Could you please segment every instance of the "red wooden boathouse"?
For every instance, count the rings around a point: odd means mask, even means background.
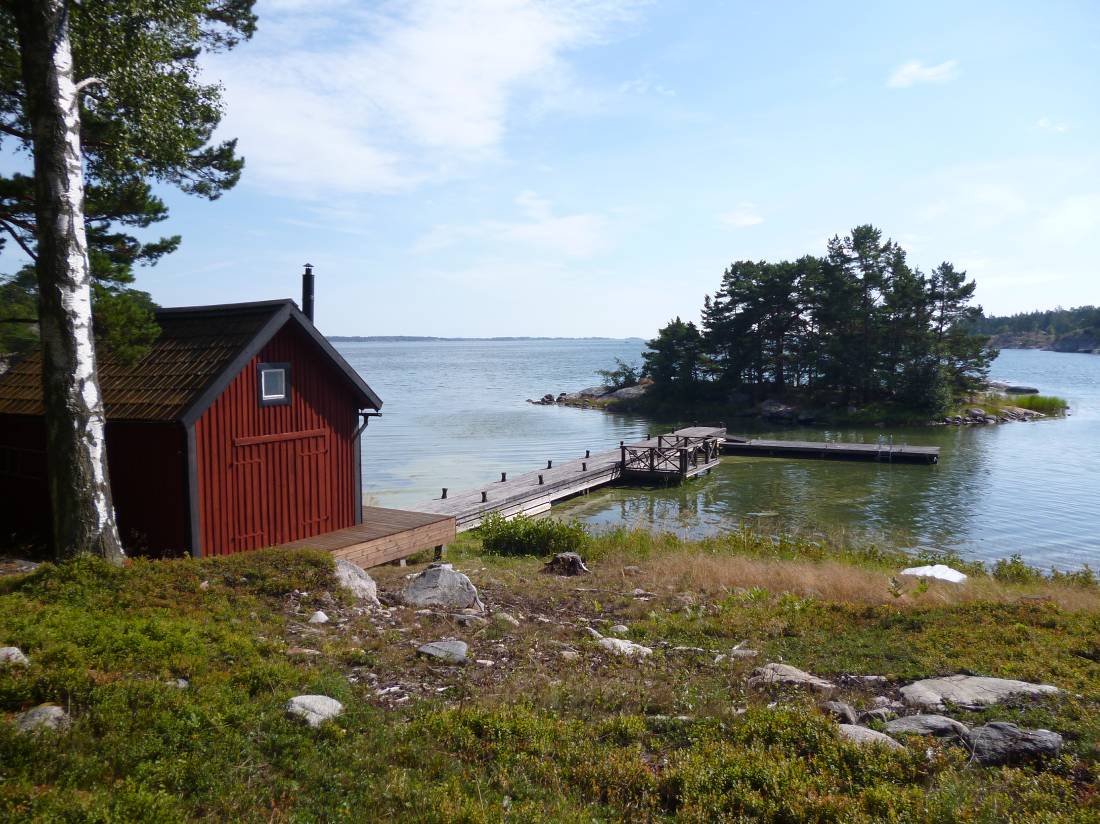
[[[99,352],[99,376],[106,409],[109,472],[120,531],[128,550],[161,554],[219,555],[306,539],[359,524],[363,518],[360,455],[360,432],[383,402],[289,299],[261,302],[158,310],[161,335],[142,359],[127,365],[107,351]],[[34,353],[0,376],[0,528],[7,536],[42,537],[49,524],[41,395],[41,359]]]

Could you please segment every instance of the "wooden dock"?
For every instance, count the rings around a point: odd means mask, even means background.
[[[501,479],[477,488],[454,493],[447,490],[440,497],[415,506],[418,511],[454,517],[458,532],[476,528],[487,514],[498,513],[506,517],[537,514],[547,511],[553,503],[622,480],[665,484],[678,482],[710,470],[718,464],[725,429],[708,427],[692,427],[630,444],[623,443],[615,450],[558,462],[548,461],[545,468],[509,477],[503,472]]]
[[[454,518],[448,515],[375,507],[363,507],[363,520],[360,524],[285,544],[279,548],[304,548],[328,551],[336,558],[343,558],[365,568],[404,558],[422,550],[443,546],[453,541],[456,531]]]
[[[858,460],[899,463],[937,464],[939,459],[940,447],[884,444],[817,442],[790,440],[776,440],[727,438],[723,446],[724,453],[734,455],[756,455],[774,457],[844,460]]]

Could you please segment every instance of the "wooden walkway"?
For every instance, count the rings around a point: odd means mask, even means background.
[[[877,461],[892,463],[911,463],[934,464],[938,463],[940,447],[902,445],[797,441],[793,440],[744,440],[728,437],[723,446],[724,453],[735,455],[759,455],[771,457]]]
[[[422,550],[446,545],[455,539],[456,531],[454,518],[448,515],[375,507],[363,507],[363,523],[285,544],[279,548],[305,548],[329,551],[334,557],[346,559],[365,568],[404,558]]]
[[[618,449],[565,461],[548,463],[546,468],[510,477],[502,474],[502,479],[475,489],[462,491],[419,504],[416,509],[422,512],[453,516],[458,532],[476,528],[487,514],[498,513],[508,518],[520,514],[531,515],[547,511],[553,503],[623,479],[661,483],[675,482],[704,473],[718,464],[721,439],[725,437],[725,429],[693,427],[631,444],[621,443]],[[622,473],[625,459],[628,472]],[[682,462],[686,452],[686,467]]]

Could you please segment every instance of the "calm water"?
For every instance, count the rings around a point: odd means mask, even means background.
[[[751,429],[758,436],[873,442],[892,437],[895,443],[940,445],[942,452],[938,467],[727,457],[711,476],[666,490],[608,489],[560,505],[556,510],[596,525],[616,524],[651,525],[689,535],[713,533],[748,521],[763,529],[848,530],[904,545],[957,550],[968,556],[988,560],[1019,552],[1033,564],[1066,568],[1100,564],[1100,356],[1005,350],[994,364],[992,377],[1031,385],[1069,399],[1073,413],[1068,419],[975,428],[843,429]],[[528,405],[524,399],[595,384],[594,371],[612,363],[615,357],[638,361],[643,342],[635,341],[574,341],[339,343],[338,348],[385,400],[384,417],[372,422],[364,439],[364,486],[368,500],[384,505],[409,506],[438,495],[442,486],[463,490],[508,472],[532,471],[549,458],[578,457],[585,449],[602,450],[657,427],[644,419],[585,410]],[[731,422],[730,431],[746,431],[749,426]]]

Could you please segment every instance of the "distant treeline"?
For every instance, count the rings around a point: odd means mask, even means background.
[[[829,240],[825,257],[806,255],[794,261],[739,261],[727,267],[716,294],[705,297],[701,327],[675,318],[648,342],[644,370],[654,381],[654,397],[685,402],[722,400],[734,393],[758,400],[767,397],[797,397],[842,404],[888,403],[913,411],[936,413],[947,407],[956,396],[974,390],[984,378],[995,353],[986,346],[986,337],[971,330],[981,311],[971,304],[976,284],[948,262],[926,274],[907,263],[905,251],[871,225],[861,225],[845,237]]]
[[[1100,307],[1088,305],[1068,309],[1058,308],[1050,310],[1021,313],[1005,316],[979,316],[973,326],[974,331],[982,334],[993,335],[1008,333],[1016,334],[1034,332],[1039,332],[1055,337],[1078,331],[1090,331],[1100,334]]]

